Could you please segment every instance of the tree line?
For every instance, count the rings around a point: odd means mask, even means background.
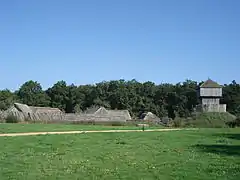
[[[191,80],[187,80],[181,83],[174,84],[166,83],[158,85],[150,81],[142,83],[135,80],[127,81],[123,80],[105,81],[92,85],[83,85],[77,86],[73,84],[69,85],[64,81],[59,81],[46,90],[43,90],[41,84],[38,82],[30,80],[24,83],[17,91],[13,92],[7,89],[0,91],[0,110],[5,110],[11,106],[14,102],[18,102],[30,105],[31,106],[38,106],[55,107],[60,109],[67,113],[81,112],[92,106],[101,106],[112,109],[127,109],[130,111],[131,115],[137,117],[144,112],[152,112],[161,117],[167,116],[173,118],[177,116],[182,117],[187,117],[191,115],[199,101],[197,94],[197,89],[202,82],[199,83]],[[220,102],[227,104],[227,109],[231,114],[240,115],[240,85],[233,80],[230,84],[224,84],[223,89],[223,96]]]

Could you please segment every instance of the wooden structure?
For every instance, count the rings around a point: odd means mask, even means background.
[[[201,103],[198,107],[199,112],[200,111],[207,112],[226,112],[226,104],[220,104],[220,99],[222,96],[222,86],[210,79],[209,79],[203,83],[199,88],[199,96]]]

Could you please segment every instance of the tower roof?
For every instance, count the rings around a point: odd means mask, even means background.
[[[216,82],[210,79],[209,79],[203,83],[200,87],[203,88],[220,88],[223,87]]]

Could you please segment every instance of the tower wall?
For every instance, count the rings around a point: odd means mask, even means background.
[[[200,96],[203,97],[221,97],[222,95],[222,88],[200,88]]]
[[[220,104],[220,98],[202,98],[202,99],[201,103],[204,104],[208,104],[206,105],[211,104]]]

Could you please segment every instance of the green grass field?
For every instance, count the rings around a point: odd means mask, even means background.
[[[69,179],[73,180],[108,179],[151,180],[161,180],[177,179],[191,180],[196,179],[203,180],[226,179],[231,180],[240,178],[240,129],[201,129],[203,130],[164,132],[140,132],[118,133],[100,133],[65,135],[45,135],[21,137],[0,137],[0,180],[12,179],[17,180],[31,180],[35,179],[48,180],[54,180],[58,179],[63,180]]]
[[[74,124],[76,125],[66,124],[15,124],[5,123],[7,124],[1,123],[0,124],[0,133],[4,133],[31,132],[43,132],[48,131],[46,132],[61,131],[70,131],[93,130],[102,130],[121,129],[141,129],[141,127],[131,126],[114,126],[94,125],[82,125]],[[161,126],[152,126],[145,128],[147,129],[153,129],[164,128]]]

